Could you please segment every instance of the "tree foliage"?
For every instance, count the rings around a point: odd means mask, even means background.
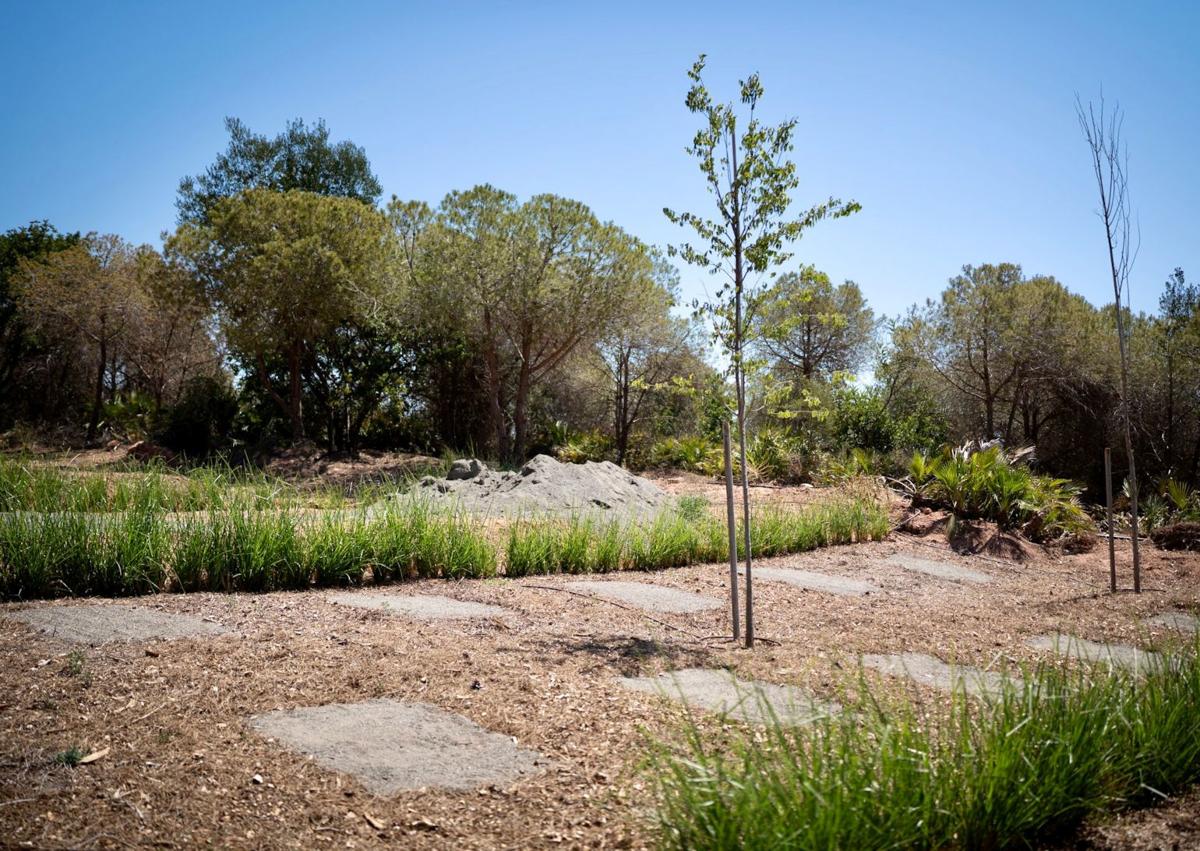
[[[215,310],[230,346],[256,371],[257,378],[286,415],[294,440],[305,437],[302,383],[304,361],[312,347],[345,323],[381,321],[389,288],[396,287],[397,252],[390,227],[382,213],[354,199],[328,197],[297,190],[282,193],[263,189],[252,189],[217,202],[209,212],[207,223],[186,224],[167,243],[171,255],[192,270]],[[271,357],[286,362],[286,386],[272,380]]]
[[[254,133],[238,118],[228,117],[224,122],[230,137],[228,148],[200,175],[184,177],[180,182],[176,204],[180,224],[206,222],[211,210],[220,200],[238,195],[249,189],[267,189],[279,192],[298,190],[317,194],[351,198],[373,206],[382,194],[382,188],[372,171],[364,149],[346,141],[331,144],[329,130],[322,120],[308,127],[301,118],[289,122],[283,132],[272,138]]]

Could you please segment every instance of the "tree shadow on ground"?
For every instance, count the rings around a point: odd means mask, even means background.
[[[596,635],[549,642],[545,645],[546,651],[557,651],[564,659],[580,655],[591,655],[599,663],[615,669],[623,676],[638,676],[644,673],[648,663],[657,660],[667,669],[711,666],[712,655],[708,649],[694,644],[663,641],[636,636],[612,636]]]

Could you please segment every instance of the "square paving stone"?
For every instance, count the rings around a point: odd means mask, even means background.
[[[508,614],[509,610],[496,606],[435,595],[410,595],[364,592],[348,592],[330,596],[333,602],[341,605],[387,612],[423,620],[492,618]]]
[[[753,567],[752,576],[756,579],[790,584],[804,589],[844,596],[861,596],[880,592],[879,588],[872,583],[840,576],[789,568]],[[739,571],[743,576],[745,571]]]
[[[657,694],[701,708],[752,723],[766,723],[773,717],[784,723],[792,725],[808,723],[838,711],[839,707],[833,704],[819,702],[800,689],[755,681],[741,681],[727,670],[691,668],[663,673],[655,677],[621,678],[620,683],[630,689]]]
[[[1035,637],[1028,641],[1028,645],[1035,649],[1052,651],[1062,656],[1094,663],[1107,663],[1114,666],[1132,669],[1153,667],[1161,661],[1159,654],[1129,645],[1092,642],[1075,636],[1060,633]]]
[[[6,612],[3,616],[27,623],[46,635],[73,643],[96,645],[113,642],[171,639],[224,634],[228,631],[221,625],[190,616],[121,604],[106,605],[90,604],[86,605],[48,605]]]
[[[999,696],[1010,686],[1019,690],[1022,686],[1020,678],[1006,676],[999,672],[985,671],[970,666],[952,666],[931,655],[916,653],[896,654],[870,654],[862,657],[863,665],[892,676],[906,677],[920,684],[941,690],[950,691],[961,688],[968,694],[980,696]]]
[[[987,574],[971,570],[954,563],[924,559],[904,554],[894,554],[886,560],[888,564],[899,566],[905,569],[948,580],[978,584],[984,584],[992,581],[992,577]]]
[[[429,704],[380,699],[352,704],[335,704],[270,712],[251,717],[250,727],[294,751],[310,755],[323,767],[351,775],[373,794],[384,795],[424,788],[469,789],[493,784],[504,785],[536,772],[543,761],[539,753],[518,746],[510,736],[489,731],[462,716]]]
[[[1159,614],[1147,619],[1150,625],[1190,632],[1200,631],[1200,618],[1188,612],[1174,611]]]
[[[569,589],[630,604],[649,611],[673,613],[689,613],[722,607],[725,602],[719,599],[643,582],[617,581],[575,581],[566,584]]]

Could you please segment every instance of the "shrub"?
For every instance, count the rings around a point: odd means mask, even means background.
[[[908,480],[904,483],[914,500],[944,506],[960,517],[990,520],[1007,529],[1018,529],[1033,540],[1046,541],[1094,531],[1094,524],[1083,509],[1078,498],[1080,490],[1067,480],[1035,475],[1028,468],[1012,464],[999,447],[974,451],[967,447],[944,451],[940,457],[932,458],[917,452],[910,463]]]
[[[179,401],[166,412],[163,425],[157,437],[164,446],[193,457],[207,456],[225,442],[238,412],[237,396],[228,385],[211,377],[195,377],[186,382]]]
[[[721,447],[716,443],[702,436],[681,437],[670,437],[652,444],[646,460],[651,467],[674,469],[698,473],[704,475],[723,475],[723,459]]]
[[[582,463],[588,461],[604,461],[612,456],[613,444],[611,438],[597,431],[570,435],[562,444],[555,444],[555,455],[559,460],[569,463]]]

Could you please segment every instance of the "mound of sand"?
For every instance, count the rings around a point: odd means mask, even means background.
[[[414,491],[420,497],[459,507],[474,514],[508,517],[564,516],[583,514],[626,519],[644,519],[652,517],[674,504],[673,497],[653,483],[609,462],[563,463],[547,455],[537,455],[518,471],[494,472],[478,459],[465,459],[454,462],[445,480],[425,476]]]

